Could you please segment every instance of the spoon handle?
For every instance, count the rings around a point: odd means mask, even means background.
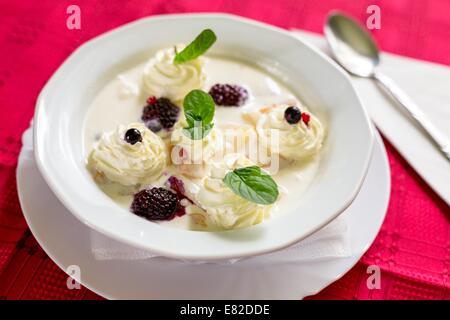
[[[439,148],[444,155],[450,160],[450,139],[436,127],[428,118],[425,114],[409,97],[406,93],[395,84],[395,82],[388,77],[378,72],[375,72],[372,77],[379,82],[384,89],[409,113],[431,138]]]

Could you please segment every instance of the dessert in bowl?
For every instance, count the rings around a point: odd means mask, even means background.
[[[328,59],[284,31],[247,20],[224,15],[187,15],[144,19],[108,33],[82,46],[60,68],[41,93],[35,119],[35,141],[37,162],[51,188],[70,211],[93,228],[125,242],[170,257],[207,260],[242,257],[271,251],[293,244],[329,222],[346,208],[357,194],[367,169],[373,138],[368,118],[346,76]],[[150,38],[151,44],[141,43]]]
[[[190,53],[190,48],[199,48],[204,41],[207,50],[216,38],[213,30],[205,29],[190,45],[179,45],[159,50],[148,61],[114,77],[97,95],[89,107],[85,124],[85,148],[87,155],[87,166],[99,187],[122,207],[140,216],[165,226],[172,226],[190,230],[216,231],[248,227],[261,223],[277,212],[286,212],[289,201],[293,202],[314,178],[319,162],[326,131],[323,124],[289,89],[263,70],[249,64],[219,56],[197,55],[177,64],[177,58]],[[198,131],[209,130],[197,138],[189,130],[189,116],[198,117]],[[229,172],[237,181],[233,182],[225,178]],[[246,168],[249,176],[238,175]],[[100,126],[98,118],[104,118]],[[249,167],[257,170],[249,171]]]

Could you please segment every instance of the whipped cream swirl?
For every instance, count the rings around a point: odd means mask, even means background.
[[[201,57],[181,64],[175,65],[173,63],[175,52],[174,48],[169,48],[158,51],[154,57],[150,59],[144,69],[143,80],[144,89],[148,95],[153,95],[157,97],[165,97],[175,102],[181,102],[187,94],[194,89],[200,89],[205,82],[206,76],[203,70],[204,64],[204,58]],[[176,50],[181,51],[184,46],[178,45]]]
[[[219,228],[232,229],[247,227],[261,223],[265,218],[269,217],[273,205],[263,205],[251,202],[237,195],[229,188],[224,184],[223,179],[226,174],[233,169],[247,166],[254,165],[249,159],[242,155],[238,154],[227,154],[222,161],[211,164],[211,169],[208,175],[201,180],[201,186],[197,194],[193,195],[194,202],[207,213],[207,221],[209,221]]]
[[[252,115],[256,128],[259,137],[265,145],[269,146],[271,153],[277,153],[287,160],[300,160],[311,156],[315,154],[321,149],[324,137],[324,129],[321,121],[302,106],[300,108],[303,112],[307,111],[310,115],[310,120],[307,125],[301,120],[296,124],[289,124],[284,117],[284,111],[290,106],[286,104],[281,104],[268,107],[261,108],[256,115]],[[272,130],[277,130],[278,134],[278,141],[271,141]]]
[[[165,145],[161,138],[145,127],[144,123],[132,123],[126,126],[121,125],[113,132],[103,134],[100,140],[89,156],[88,161],[88,166],[95,172],[106,177],[110,181],[118,183],[125,186],[134,186],[142,184],[147,184],[155,180],[162,174],[167,162],[167,154]],[[129,128],[134,128],[140,131],[143,140],[133,145],[125,141],[124,137],[126,132]]]

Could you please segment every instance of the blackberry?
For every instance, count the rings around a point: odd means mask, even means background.
[[[299,108],[295,106],[289,106],[285,111],[284,116],[286,120],[289,124],[296,124],[300,121],[301,117],[301,112]]]
[[[143,112],[141,118],[148,128],[154,132],[157,132],[161,130],[161,128],[168,129],[172,128],[178,119],[180,109],[167,98],[162,97],[157,99],[148,99],[149,104],[143,108]],[[154,125],[157,124],[159,123],[159,125]]]
[[[176,194],[166,189],[159,187],[155,187],[151,189],[145,189],[135,194],[131,207],[131,211],[135,214],[150,220],[170,220],[175,216],[179,207],[179,198]]]
[[[142,136],[139,130],[135,128],[131,128],[126,131],[125,136],[124,138],[126,142],[132,145],[136,144],[138,142],[142,142]]]
[[[238,85],[224,84],[216,84],[212,86],[209,92],[216,104],[222,106],[241,106],[247,101],[248,97],[248,91],[244,88]]]

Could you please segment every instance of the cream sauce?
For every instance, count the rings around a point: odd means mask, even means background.
[[[266,105],[276,103],[294,103],[300,101],[288,88],[265,72],[255,67],[237,61],[216,57],[207,57],[204,69],[207,78],[202,89],[208,91],[215,83],[225,83],[238,84],[246,88],[249,92],[249,98],[245,105],[240,107],[216,107],[215,125],[222,128],[227,127],[231,124],[248,124],[241,114]],[[84,137],[84,149],[86,158],[103,132],[113,131],[119,125],[139,121],[147,98],[142,91],[142,75],[145,65],[138,65],[133,68],[122,73],[112,80],[96,95],[91,104],[85,120]],[[301,195],[307,188],[313,180],[317,172],[320,156],[316,156],[308,161],[289,163],[282,161],[281,168],[273,177],[279,185],[281,197],[272,213],[272,219],[287,211],[301,201]],[[127,190],[112,184],[104,184],[99,187],[106,193],[119,205],[129,210],[132,199],[133,190]],[[197,223],[193,216],[185,215],[169,221],[158,222],[162,225],[190,230],[214,230],[212,227],[205,228]],[[170,165],[159,181],[153,185],[161,185],[176,169]]]

